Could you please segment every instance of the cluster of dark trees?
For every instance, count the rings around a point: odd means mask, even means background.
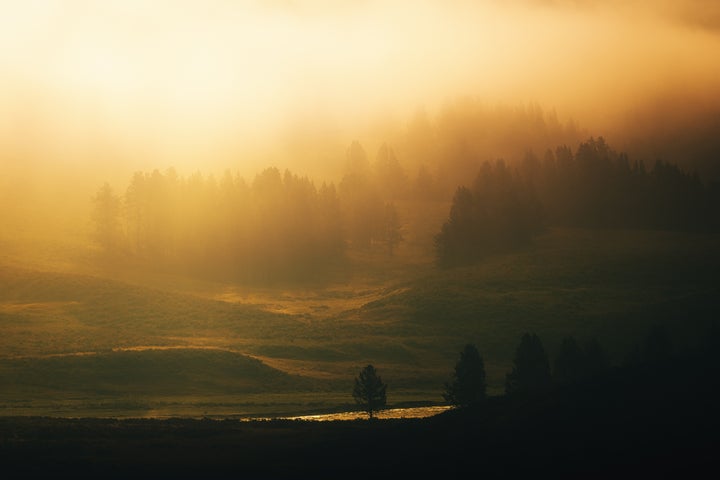
[[[239,280],[259,280],[282,273],[288,275],[310,264],[326,265],[341,256],[343,250],[338,196],[335,187],[324,185],[318,189],[306,178],[269,168],[257,175],[251,184],[228,172],[218,183],[212,176],[205,177],[198,173],[186,178],[179,177],[174,171],[145,173],[138,172],[133,177],[122,198],[116,196],[108,185],[103,186],[94,198],[97,241],[107,255],[128,254],[155,268],[181,268],[196,273],[213,273],[221,275],[240,275]]]
[[[511,370],[506,376],[505,392],[509,395],[518,394],[532,394],[545,391],[554,385],[576,382],[602,373],[610,367],[609,359],[595,337],[588,339],[585,345],[580,346],[573,336],[564,337],[551,368],[548,355],[538,335],[530,332],[523,335],[516,349]],[[465,345],[455,365],[451,381],[445,383],[443,397],[445,401],[457,407],[464,407],[478,404],[487,398],[487,387],[484,360],[476,346],[470,343]],[[374,366],[370,364],[362,369],[354,384],[353,397],[371,419],[387,404],[387,386],[382,380]],[[670,352],[669,341],[663,330],[657,327],[649,333],[641,357],[655,361]]]
[[[324,422],[284,419],[249,421],[243,419],[181,418],[73,418],[0,415],[0,458],[7,471],[24,472],[39,478],[78,476],[93,478],[287,478],[428,478],[466,478],[473,474],[491,478],[524,479],[548,474],[557,479],[595,478],[704,478],[717,469],[720,387],[717,328],[704,337],[713,341],[693,356],[686,352],[654,365],[652,370],[618,367],[580,383],[560,385],[538,396],[509,395],[495,396],[427,418]],[[646,343],[647,363],[666,344],[659,328]],[[477,380],[479,369],[461,368]],[[474,365],[478,356],[472,352],[466,363]]]
[[[130,255],[150,267],[181,268],[191,272],[230,275],[233,279],[254,281],[305,275],[309,271],[320,274],[324,267],[342,260],[347,249],[383,248],[391,255],[403,238],[396,202],[401,200],[424,201],[446,201],[457,186],[475,172],[478,158],[497,156],[516,158],[523,153],[517,149],[577,141],[579,133],[573,122],[562,125],[554,112],[546,112],[537,105],[517,106],[492,106],[473,98],[462,98],[448,104],[433,118],[421,110],[392,141],[402,154],[404,165],[399,161],[394,148],[382,143],[372,160],[358,140],[347,148],[343,176],[339,182],[317,185],[310,179],[269,167],[249,181],[228,170],[219,178],[198,173],[183,178],[174,170],[135,173],[123,192],[115,192],[107,183],[95,194],[93,219],[96,244],[110,257]]]
[[[563,339],[552,364],[538,335],[530,332],[523,335],[515,353],[512,370],[507,374],[505,389],[507,394],[541,392],[556,384],[564,384],[576,382],[601,374],[610,367],[610,362],[605,352],[596,338],[590,338],[581,346],[573,336],[568,336]]]
[[[542,206],[533,189],[520,175],[501,160],[494,163],[484,162],[471,188],[462,186],[458,188],[453,199],[448,220],[442,225],[441,230],[434,240],[438,261],[443,267],[473,262],[490,253],[516,247],[526,242],[542,228]]]
[[[544,391],[556,382],[576,381],[603,370],[608,367],[607,361],[597,342],[593,341],[587,350],[580,349],[574,337],[567,337],[563,342],[552,370],[548,356],[539,337],[534,333],[525,333],[516,349],[511,371],[506,374],[505,394],[531,394]],[[455,366],[452,381],[445,383],[444,400],[457,407],[464,407],[478,404],[486,399],[486,376],[483,358],[474,344],[466,344]]]
[[[448,219],[435,239],[438,263],[445,266],[471,263],[492,252],[526,243],[546,226],[570,226],[574,227],[656,229],[683,231],[719,231],[720,185],[703,183],[697,174],[687,173],[677,166],[658,160],[650,170],[640,161],[630,161],[627,155],[615,152],[601,137],[581,143],[574,154],[566,145],[547,151],[541,161],[531,150],[520,164],[510,167],[502,160],[483,163],[471,187],[460,186],[455,193]]]
[[[396,201],[446,200],[451,182],[457,182],[448,218],[435,238],[436,261],[443,266],[470,264],[491,253],[522,246],[549,225],[594,228],[637,228],[694,231],[720,231],[720,183],[705,183],[696,175],[659,160],[650,168],[609,147],[602,137],[581,142],[575,152],[564,144],[539,157],[530,149],[522,161],[507,163],[503,160],[479,162],[478,152],[491,147],[502,150],[499,140],[514,132],[526,145],[578,135],[575,129],[561,126],[555,117],[538,108],[499,113],[463,105],[448,109],[433,125],[423,118],[411,122],[404,145],[407,164],[416,166],[417,173],[412,180],[390,146],[382,144],[371,163],[363,146],[356,140],[347,148],[344,175],[338,183],[323,183],[319,188],[309,178],[267,167],[250,182],[228,170],[220,179],[198,173],[182,178],[173,170],[135,173],[123,195],[117,195],[107,183],[94,196],[94,218],[96,241],[108,255],[129,254],[154,267],[182,267],[194,273],[211,273],[249,281],[295,278],[306,278],[307,272],[319,273],[343,260],[347,249],[384,249],[391,255],[403,239]],[[505,130],[489,127],[498,119],[505,119]],[[485,135],[470,135],[482,129],[492,132]],[[488,141],[468,143],[468,137]],[[466,184],[471,171],[475,181]],[[430,136],[423,141],[422,132]]]
[[[324,183],[318,188],[310,179],[272,167],[264,170],[249,183],[237,174],[227,171],[220,180],[197,173],[185,178],[170,169],[165,172],[135,173],[123,196],[117,195],[107,183],[94,196],[95,241],[108,256],[130,255],[151,267],[184,269],[192,273],[229,277],[241,281],[263,281],[279,279],[307,279],[310,273],[317,274],[343,260],[348,245],[358,249],[385,249],[390,255],[402,240],[401,225],[391,187],[404,174],[391,150],[383,145],[375,163],[371,165],[362,147],[355,141],[348,150],[347,171],[339,185]]]
[[[563,338],[552,362],[539,336],[532,332],[526,332],[521,338],[514,355],[511,371],[506,374],[505,395],[532,395],[545,392],[555,386],[570,385],[598,378],[612,368],[609,358],[597,339],[591,336],[582,345],[572,335]],[[483,358],[474,344],[467,344],[461,352],[453,373],[452,381],[445,383],[444,399],[453,406],[462,407],[474,405],[486,400],[486,376]],[[668,332],[663,325],[653,325],[642,339],[627,355],[621,367],[630,368],[666,368],[676,355]],[[716,344],[707,344],[705,349],[715,354]],[[717,328],[709,335],[717,341]]]
[[[647,168],[642,160],[631,161],[626,154],[615,151],[600,137],[580,143],[575,153],[565,146],[558,147],[554,152],[548,150],[542,160],[529,151],[519,168],[520,174],[534,187],[543,206],[547,223],[553,225],[623,228],[642,228],[689,231],[717,231],[720,227],[720,219],[717,215],[717,208],[720,204],[720,184],[704,184],[697,173],[686,172],[676,165],[657,160],[651,168]]]
[[[516,349],[511,370],[506,376],[505,392],[509,395],[532,394],[545,391],[554,385],[576,382],[602,373],[610,367],[609,360],[596,338],[590,338],[582,348],[573,336],[565,337],[562,342],[552,365],[542,342],[537,334],[529,332],[523,335]],[[483,358],[474,344],[466,344],[455,367],[452,381],[445,384],[444,399],[451,404],[460,407],[474,405],[486,399],[486,377]]]

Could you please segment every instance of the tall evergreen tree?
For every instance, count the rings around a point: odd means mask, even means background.
[[[550,385],[551,377],[549,362],[547,355],[540,339],[535,333],[526,333],[522,336],[521,341],[516,350],[512,371],[506,375],[506,393],[535,393],[544,390]]]
[[[386,386],[381,379],[373,365],[369,364],[361,370],[359,376],[355,378],[353,393],[354,400],[368,413],[370,419],[374,419],[374,413],[386,405]]]
[[[476,347],[472,344],[467,344],[460,354],[460,358],[456,363],[452,382],[445,384],[446,391],[443,395],[444,399],[456,406],[468,406],[480,402],[486,398],[486,376],[483,359]]]

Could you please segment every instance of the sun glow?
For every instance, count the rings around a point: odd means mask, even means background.
[[[452,8],[442,2],[317,1],[231,2],[110,0],[101,2],[35,0],[6,5],[0,23],[0,100],[4,104],[0,132],[7,153],[16,150],[54,165],[94,166],[100,178],[148,167],[214,170],[230,166],[250,172],[275,161],[316,176],[322,168],[337,173],[319,160],[342,155],[351,139],[368,137],[380,118],[385,124],[402,122],[420,106],[434,110],[451,97],[470,94],[501,102],[537,102],[586,121],[610,122],[619,105],[669,86],[692,84],[695,91],[709,90],[720,78],[718,37],[713,28],[696,28],[684,22],[687,9],[653,8],[639,0],[610,8],[582,8],[561,2],[524,1],[508,6],[500,2],[453,2]]]

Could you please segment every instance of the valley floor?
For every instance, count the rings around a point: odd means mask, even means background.
[[[720,427],[718,363],[710,356],[676,358],[662,368],[642,366],[619,368],[580,383],[562,385],[537,396],[494,396],[475,408],[453,410],[423,419],[356,420],[321,422],[302,420],[252,420],[170,419],[166,420],[28,417],[0,417],[0,460],[4,469],[25,477],[65,475],[78,478],[387,478],[475,476],[485,478],[689,478],[714,477],[717,473],[718,431]]]

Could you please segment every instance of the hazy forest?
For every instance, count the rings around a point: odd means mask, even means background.
[[[0,460],[24,463],[105,473],[108,464],[202,473],[209,463],[234,472],[240,449],[249,475],[275,477],[312,472],[309,459],[334,446],[328,469],[345,468],[368,439],[398,454],[382,466],[421,472],[464,472],[475,447],[488,451],[488,473],[504,474],[514,447],[531,463],[551,469],[571,457],[562,473],[616,474],[621,462],[626,474],[687,468],[686,457],[701,465],[718,445],[708,433],[720,424],[716,415],[720,296],[720,10],[709,1],[551,2],[431,2],[414,8],[407,2],[253,2],[141,6],[141,2],[50,2],[15,7],[0,24],[0,38],[25,47],[0,50],[0,196]],[[553,431],[543,448],[532,450],[539,431]],[[584,451],[612,443],[602,461]],[[301,419],[336,419],[327,430]],[[592,425],[598,436],[585,436],[578,425]],[[154,448],[178,452],[162,461]],[[264,463],[276,450],[285,461]],[[402,463],[424,456],[429,465]],[[197,446],[210,437],[217,450]],[[682,448],[663,436],[686,439]]]

